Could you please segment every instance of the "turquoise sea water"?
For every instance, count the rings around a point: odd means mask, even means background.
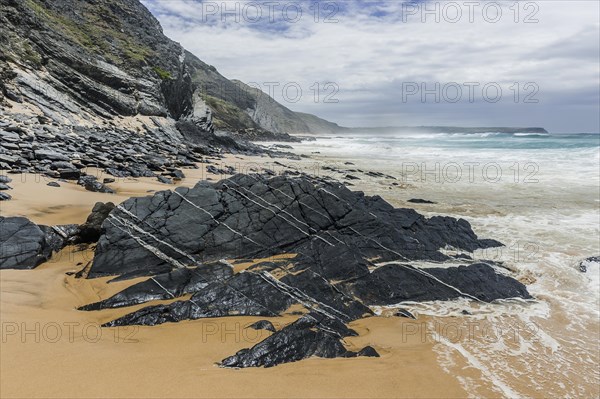
[[[400,304],[402,308],[437,317],[461,317],[463,310],[506,331],[513,325],[535,325],[536,333],[530,336],[504,337],[493,342],[473,340],[437,343],[435,347],[445,368],[453,375],[462,375],[465,361],[486,376],[480,379],[461,378],[464,387],[474,397],[482,396],[480,388],[487,384],[493,386],[499,397],[529,397],[528,392],[544,392],[553,397],[597,397],[600,375],[597,371],[600,349],[597,338],[600,333],[600,264],[591,265],[585,274],[578,266],[584,258],[600,255],[600,134],[509,134],[492,132],[475,134],[408,133],[382,134],[353,132],[349,134],[328,135],[293,145],[295,153],[310,155],[316,166],[312,169],[322,175],[343,180],[348,172],[361,178],[351,181],[351,189],[379,195],[397,207],[414,207],[425,216],[448,215],[467,219],[480,237],[497,239],[506,245],[496,253],[475,253],[475,259],[502,261],[515,277],[525,282],[536,300],[531,303],[497,303],[481,308],[466,301],[438,303]],[[370,178],[360,171],[377,171],[393,176],[397,180]],[[422,198],[434,201],[434,205],[416,205],[406,202],[411,198]],[[323,166],[334,166],[335,173]]]
[[[415,147],[428,146],[435,148],[457,148],[464,150],[469,148],[478,149],[591,149],[600,147],[600,134],[592,133],[549,134],[527,133],[517,133],[511,134],[490,132],[469,134],[454,133],[450,134],[442,133],[436,133],[428,134],[424,133],[406,134],[353,134],[335,137],[342,140],[352,139],[356,144],[368,144],[376,142],[381,146],[390,145],[390,146],[399,145]]]

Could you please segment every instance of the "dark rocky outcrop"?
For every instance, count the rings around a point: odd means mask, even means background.
[[[46,238],[44,233],[37,225],[25,218],[17,217],[0,217],[0,269],[7,269],[11,268],[24,269],[30,269],[34,268],[48,259],[52,250],[46,242]]]
[[[150,306],[122,317],[106,324],[106,326],[137,325],[153,325],[190,319],[244,315],[249,316],[276,316],[287,309],[294,303],[293,299],[270,284],[266,284],[259,275],[252,273],[239,273],[227,279],[219,279],[210,274],[204,278],[200,277],[201,281],[207,283],[200,289],[192,287],[195,292],[189,300],[175,302],[169,305]]]
[[[294,306],[303,306],[309,313],[278,331],[264,321],[255,324],[253,328],[265,328],[274,333],[267,339],[222,361],[224,367],[269,367],[314,356],[327,357],[379,356],[371,346],[355,352],[346,348],[342,338],[357,335],[347,324],[358,319],[374,315],[370,306],[393,305],[406,301],[436,301],[462,297],[485,302],[512,297],[531,298],[523,284],[499,272],[495,264],[473,261],[463,266],[420,268],[410,262],[424,260],[441,262],[452,259],[439,250],[449,246],[465,251],[501,244],[492,240],[479,240],[466,221],[445,217],[426,218],[412,210],[394,208],[378,197],[369,197],[324,179],[283,176],[271,178],[259,175],[237,175],[214,184],[203,182],[194,187],[160,192],[148,197],[130,199],[119,205],[97,203],[84,225],[38,226],[24,218],[0,218],[0,268],[34,268],[69,243],[98,241],[94,261],[86,271],[87,277],[114,276],[119,279],[146,276],[150,277],[98,302],[82,306],[81,310],[90,311],[136,305],[158,300],[174,300],[166,304],[147,306],[109,322],[103,326],[150,325],[193,319],[232,316],[277,317]],[[235,274],[232,265],[222,259],[258,259],[282,254],[289,256],[256,263]]]
[[[371,347],[364,348],[359,352],[354,352],[347,350],[340,340],[346,336],[345,331],[336,330],[328,324],[326,316],[312,313],[303,317],[267,338],[250,349],[242,349],[234,355],[223,360],[220,365],[224,367],[242,368],[249,367],[272,367],[282,363],[293,362],[313,356],[328,358],[365,356],[378,357],[377,352]]]
[[[419,269],[413,266],[398,264],[390,264],[377,269],[366,277],[352,284],[347,285],[349,292],[360,295],[368,305],[387,305],[399,303],[405,301],[423,301],[448,300],[463,297],[489,302],[499,299],[516,297],[521,298],[531,298],[525,287],[510,277],[500,274],[490,265],[483,263],[475,263],[467,266]],[[369,294],[367,299],[364,294]]]
[[[378,197],[369,197],[328,180],[305,177],[246,175],[237,175],[216,183],[201,182],[195,187],[158,192],[152,196],[128,200],[111,211],[102,225],[104,232],[98,242],[88,277],[115,276],[120,279],[145,276],[150,278],[102,301],[84,306],[82,311],[136,305],[156,300],[178,299],[172,303],[148,306],[109,322],[104,326],[153,325],[190,319],[243,315],[276,317],[294,306],[302,305],[310,314],[283,328],[252,348],[243,350],[221,362],[226,367],[272,366],[313,356],[334,357],[377,356],[377,351],[370,347],[356,353],[347,349],[340,339],[357,334],[346,323],[374,314],[369,306],[397,304],[404,301],[447,300],[462,297],[485,302],[511,297],[530,298],[526,288],[519,282],[499,272],[495,264],[471,261],[463,266],[420,268],[411,263],[420,260],[442,262],[455,259],[440,253],[441,248],[453,247],[466,252],[501,244],[495,241],[479,239],[466,221],[447,217],[426,218],[411,209],[396,209]],[[282,254],[290,255],[256,263],[235,275],[231,266],[221,259],[259,259]]]
[[[81,307],[81,310],[98,310],[106,308],[113,308],[129,306],[154,300],[178,298],[186,294],[194,293],[207,287],[212,282],[223,281],[229,278],[233,275],[233,271],[230,265],[222,262],[214,262],[214,263],[203,265],[202,267],[177,269],[171,272],[158,275],[128,288],[105,300]]]
[[[49,259],[54,251],[62,249],[66,244],[72,238],[76,231],[76,225],[55,226],[51,227],[38,225],[22,217],[0,217],[0,269],[33,269]]]
[[[449,246],[467,251],[501,245],[498,241],[478,239],[466,220],[444,217],[426,218],[411,209],[396,209],[379,197],[368,197],[359,192],[353,192],[337,183],[317,179],[285,177],[266,179],[256,175],[238,175],[215,184],[202,182],[192,189],[184,188],[160,192],[151,197],[130,199],[114,210],[104,224],[107,232],[100,239],[90,277],[134,273],[145,275],[167,272],[180,265],[195,265],[202,260],[217,260],[226,257],[262,257],[288,252],[314,251],[311,246],[334,248],[344,245],[353,249],[357,258],[387,260],[448,260],[438,249]],[[364,273],[366,265],[359,270]]]

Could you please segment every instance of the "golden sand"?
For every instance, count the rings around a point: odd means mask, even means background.
[[[419,333],[402,339],[403,323],[411,323],[406,319],[375,317],[357,321],[350,324],[361,336],[347,339],[348,348],[356,349],[372,344],[379,352],[382,358],[334,359],[312,359],[268,369],[231,370],[219,368],[215,363],[243,348],[252,346],[268,336],[269,332],[246,329],[248,325],[261,319],[257,317],[233,317],[192,321],[149,327],[100,328],[99,325],[145,305],[94,312],[77,311],[76,307],[105,298],[142,279],[106,284],[107,279],[81,280],[64,273],[77,271],[91,255],[88,251],[80,252],[69,246],[49,262],[32,271],[4,270],[0,272],[2,313],[1,389],[2,397],[336,397],[464,397],[465,393],[454,379],[440,369],[430,343],[421,341]],[[288,315],[269,319],[279,328],[293,321],[298,316]]]
[[[444,372],[439,365],[432,343],[417,334],[402,334],[413,321],[398,318],[370,317],[350,324],[361,336],[346,339],[349,350],[371,345],[381,354],[380,358],[334,359],[313,358],[272,368],[233,370],[219,368],[215,363],[243,348],[251,347],[271,333],[244,328],[262,317],[234,317],[188,321],[151,327],[99,328],[100,324],[147,305],[93,312],[77,311],[77,307],[106,298],[141,279],[106,284],[107,278],[93,280],[77,279],[65,273],[78,271],[94,256],[92,251],[68,247],[33,271],[0,270],[2,339],[0,354],[0,396],[4,398],[40,397],[49,398],[67,397],[154,398],[164,397],[273,398],[277,397],[354,398],[378,397],[383,398],[446,398],[467,396],[457,379]],[[116,190],[116,195],[89,192],[73,183],[61,183],[61,189],[47,186],[48,181],[32,175],[13,175],[13,200],[1,204],[1,216],[26,216],[40,224],[83,223],[96,201],[118,203],[132,196],[149,195],[148,190],[173,189],[150,178],[121,180],[108,185]],[[271,159],[229,156],[225,161],[241,169],[273,167]],[[217,180],[225,176],[210,176],[201,164],[198,170],[184,170],[187,177],[179,185],[192,186],[202,178]],[[299,317],[291,308],[287,315],[270,319],[279,329]],[[237,262],[236,272],[260,260]]]

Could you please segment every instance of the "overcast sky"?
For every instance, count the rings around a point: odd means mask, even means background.
[[[235,1],[141,0],[162,23],[165,34],[231,79],[239,79],[273,95],[278,101],[295,111],[309,112],[346,126],[437,125],[472,126],[542,126],[553,132],[599,132],[600,82],[600,2],[548,0],[531,2],[497,1],[490,2],[464,1],[447,2],[359,1],[325,1],[249,0]]]

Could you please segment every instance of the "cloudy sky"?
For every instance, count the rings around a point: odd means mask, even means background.
[[[545,0],[541,1],[420,1],[260,0],[220,1],[180,0],[141,0],[163,24],[165,34],[231,79],[238,79],[262,89],[293,110],[313,113],[346,126],[435,125],[472,126],[542,126],[553,132],[600,132],[600,10],[598,1]]]

